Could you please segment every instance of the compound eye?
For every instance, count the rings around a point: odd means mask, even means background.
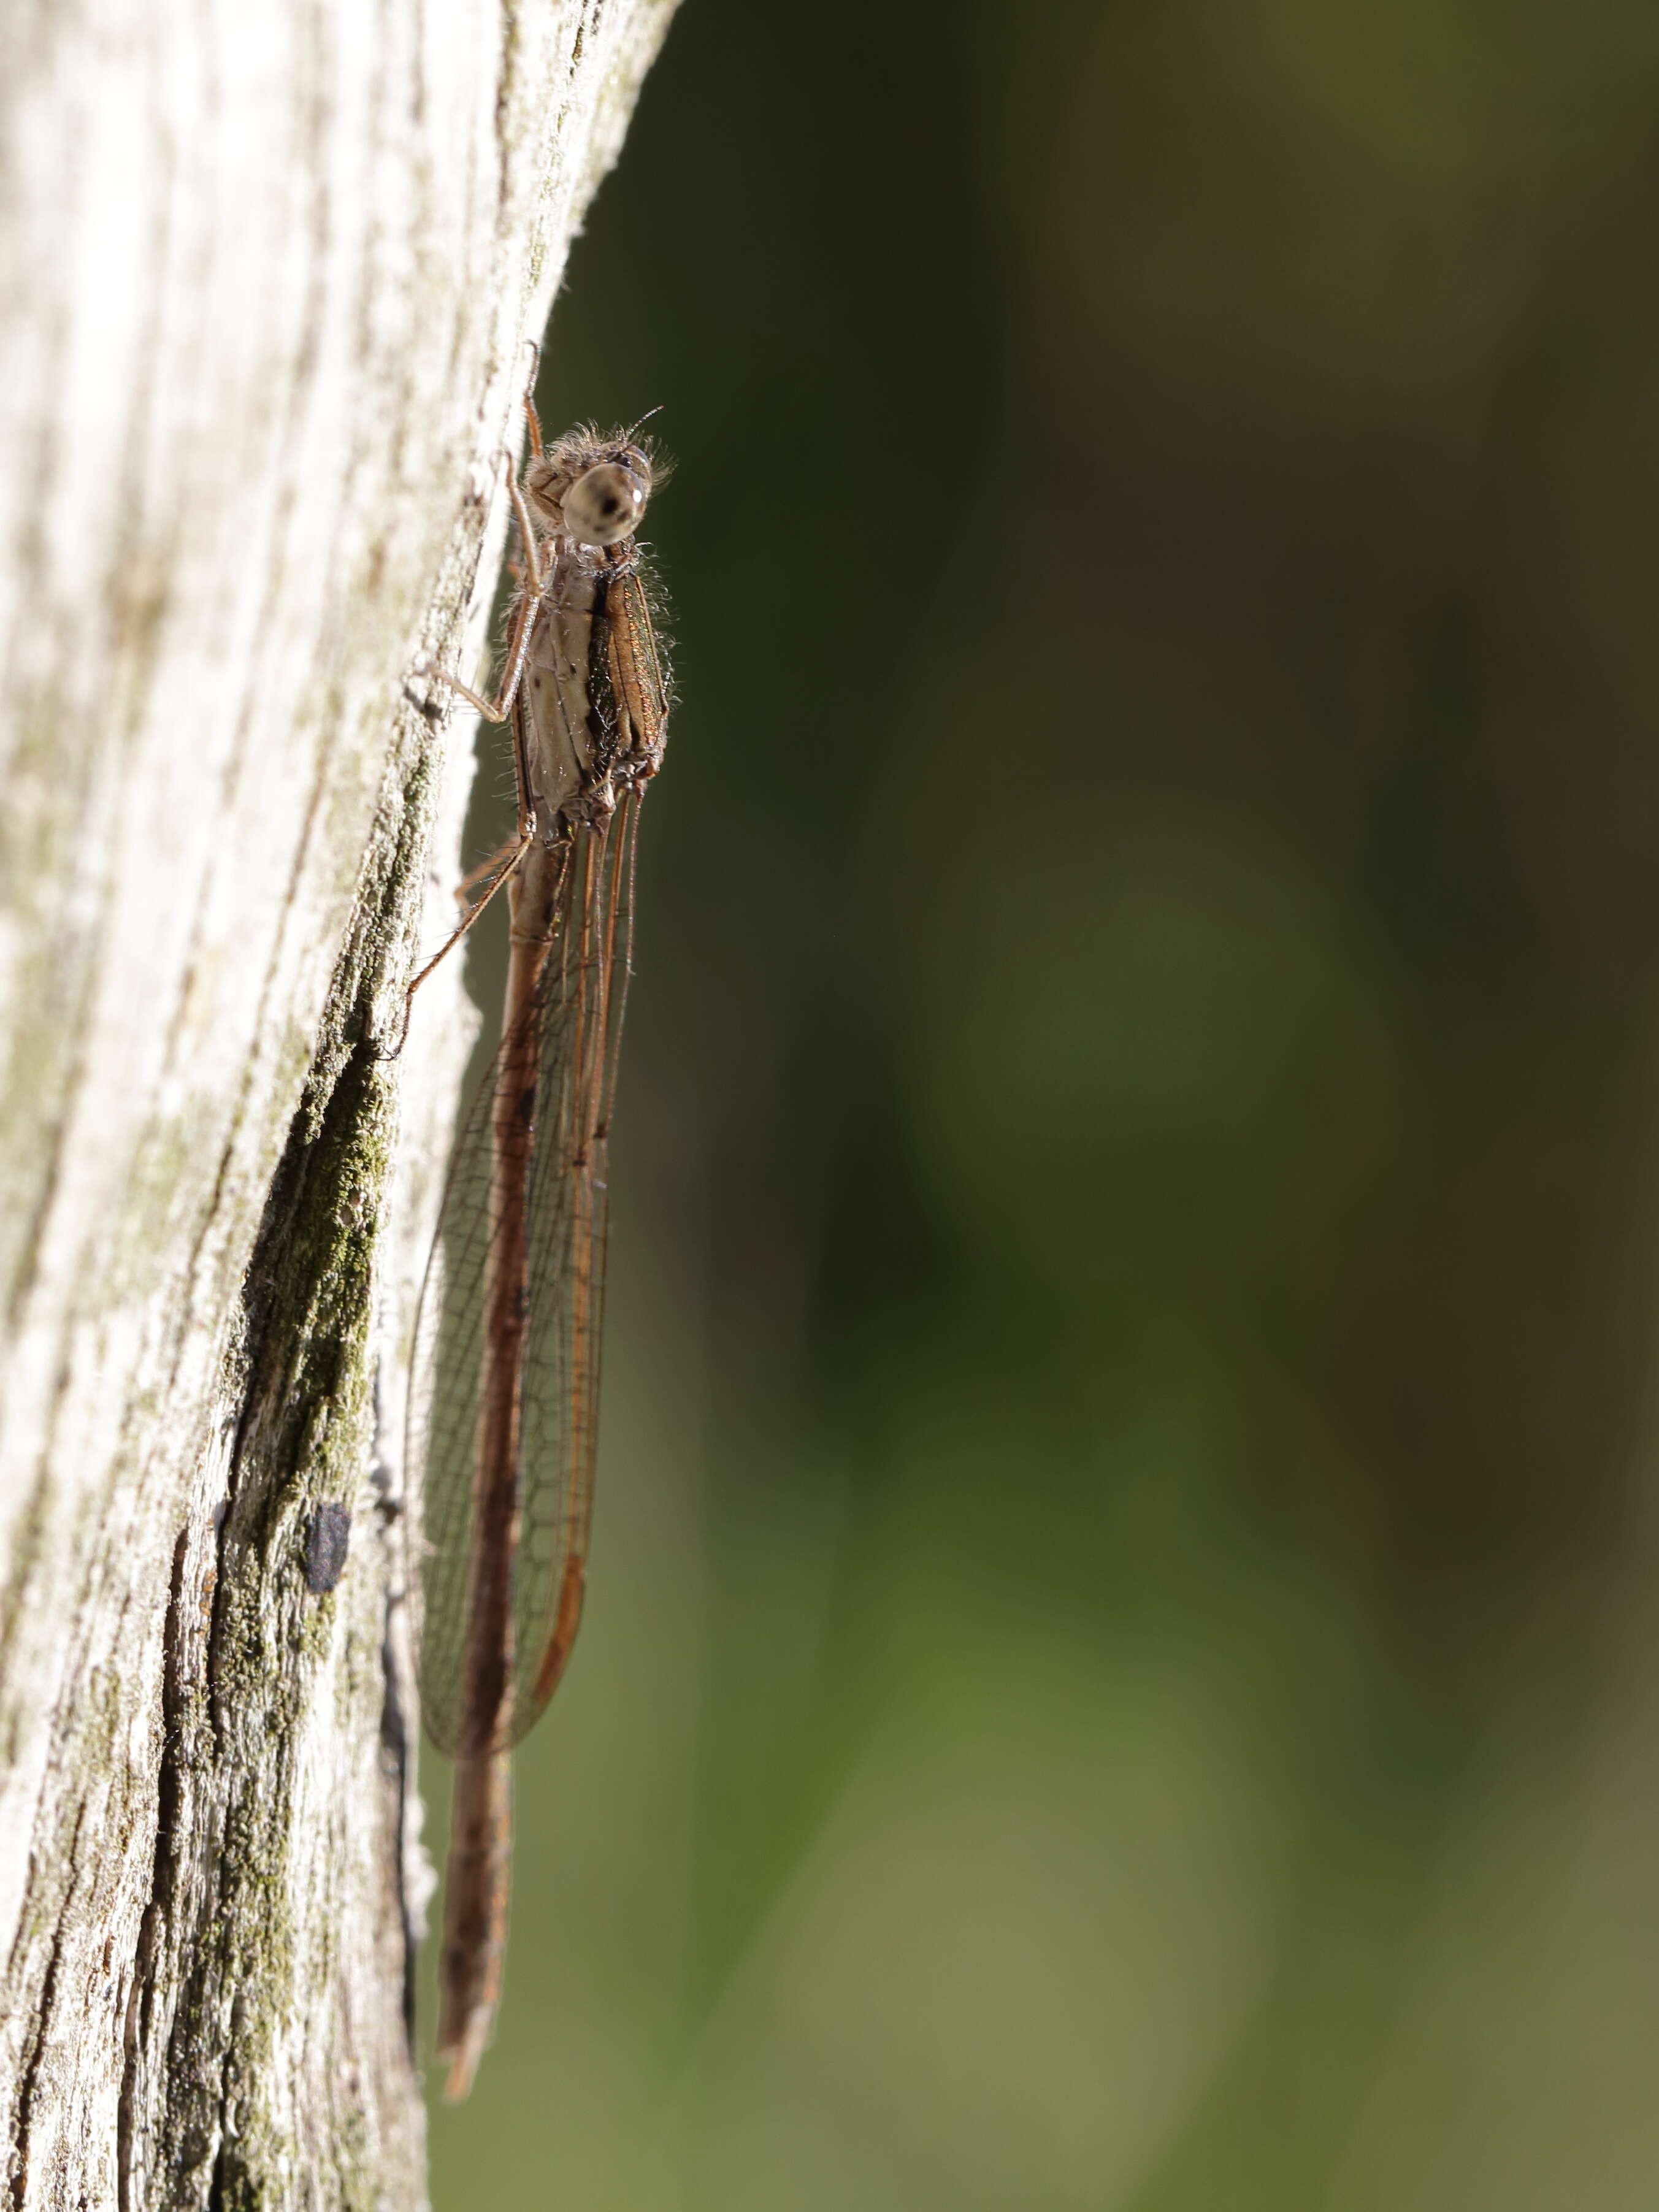
[[[634,532],[647,507],[647,489],[635,475],[617,463],[604,463],[586,470],[571,483],[562,502],[564,527],[577,542],[596,546],[611,545]]]

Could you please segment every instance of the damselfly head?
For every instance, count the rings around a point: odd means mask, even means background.
[[[648,486],[620,464],[605,463],[587,470],[573,483],[562,501],[565,528],[580,544],[606,546],[633,534],[643,515],[648,495]]]
[[[589,430],[578,430],[549,445],[544,453],[532,458],[525,473],[524,489],[532,507],[554,529],[587,546],[601,547],[614,544],[632,535],[642,520],[653,483],[653,466],[646,451],[623,438],[602,439]]]

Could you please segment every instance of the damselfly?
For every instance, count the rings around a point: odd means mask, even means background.
[[[580,428],[545,446],[528,397],[532,453],[513,495],[524,566],[508,622],[502,690],[494,702],[443,678],[512,733],[519,807],[516,836],[471,880],[484,886],[451,945],[506,885],[511,946],[501,1043],[461,1128],[420,1300],[410,1404],[410,1461],[423,1500],[425,1540],[421,1690],[430,1736],[455,1759],[437,2045],[452,2099],[465,2095],[489,2032],[501,1981],[510,1862],[510,1748],[542,1711],[568,1661],[581,1609],[594,1471],[607,1206],[606,1152],[629,958],[636,835],[643,793],[663,759],[666,689],[635,535],[659,470],[635,434]]]

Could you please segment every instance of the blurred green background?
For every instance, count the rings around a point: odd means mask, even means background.
[[[520,1761],[521,1838],[503,2020],[469,2106],[433,2115],[435,2205],[633,2212],[1538,2212],[1659,2203],[1659,1553],[1655,1441],[1659,453],[1659,15],[1625,0],[970,5],[902,0],[864,14],[687,0],[556,309],[542,395],[550,427],[652,407],[680,466],[650,526],[674,606],[681,703],[644,826],[639,957],[617,1134],[605,1413],[588,1621],[568,1682]]]

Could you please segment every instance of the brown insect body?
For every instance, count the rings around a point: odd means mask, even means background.
[[[510,1747],[539,1715],[567,1662],[580,1615],[592,1497],[606,1221],[605,1156],[629,966],[638,811],[664,753],[666,688],[634,533],[654,483],[651,456],[625,436],[578,430],[544,448],[532,411],[532,454],[515,496],[526,579],[508,618],[506,680],[496,702],[466,693],[489,715],[511,720],[520,799],[519,831],[462,932],[504,883],[512,921],[501,1047],[462,1127],[421,1301],[410,1411],[411,1460],[420,1463],[428,1541],[421,1683],[429,1734],[456,1758],[437,2046],[450,2063],[447,2094],[465,2095],[491,2027],[501,1979],[510,1857]]]

